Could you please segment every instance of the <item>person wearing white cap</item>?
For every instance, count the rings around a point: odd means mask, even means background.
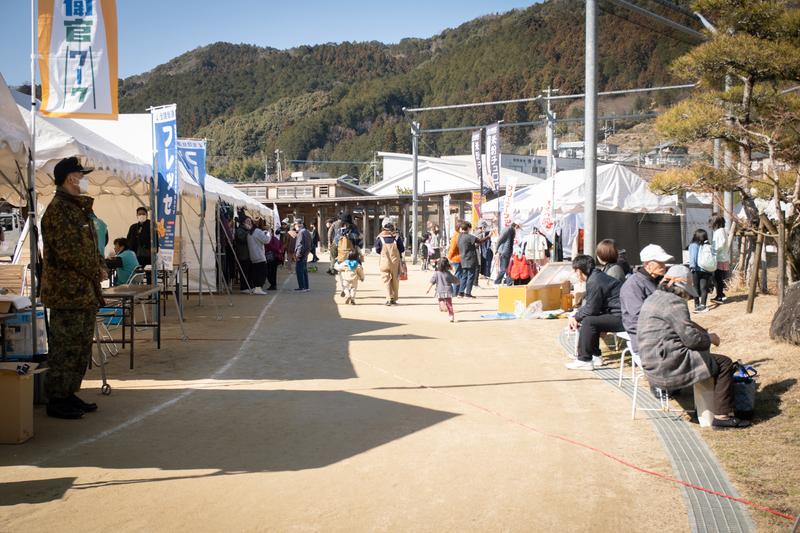
[[[662,247],[656,244],[648,244],[640,253],[640,259],[643,264],[625,282],[620,291],[620,299],[623,325],[630,338],[630,347],[633,353],[638,354],[637,333],[637,325],[640,309],[646,298],[652,294],[656,289],[667,271],[666,263],[674,258],[665,252]]]
[[[665,273],[665,280],[660,283],[657,290],[647,298],[641,308],[638,323],[638,335],[639,355],[646,378],[651,386],[664,390],[674,390],[689,387],[710,377],[714,377],[714,419],[712,423],[713,430],[723,430],[749,427],[751,422],[735,417],[735,410],[732,359],[723,355],[710,353],[711,344],[718,346],[721,342],[719,336],[706,330],[692,321],[686,301],[690,298],[696,298],[698,294],[692,282],[690,270],[685,265],[675,265]]]

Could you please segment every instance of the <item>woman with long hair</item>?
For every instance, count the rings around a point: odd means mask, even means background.
[[[694,297],[694,313],[701,313],[709,311],[706,305],[709,290],[709,284],[712,277],[713,273],[703,269],[698,264],[698,257],[701,246],[709,244],[707,232],[703,229],[698,229],[694,233],[688,248],[689,254],[689,266],[693,276],[693,283],[699,293],[699,297]]]

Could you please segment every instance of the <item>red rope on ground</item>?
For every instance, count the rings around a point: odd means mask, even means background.
[[[501,418],[512,423],[545,436],[573,444],[601,454],[621,464],[646,474],[652,475],[694,489],[742,503],[793,521],[798,519],[745,500],[710,490],[636,466],[594,447],[560,436],[543,431],[513,419],[507,416],[482,406],[470,402],[435,388],[414,382],[362,360],[351,356],[352,359],[388,375],[406,382],[420,388],[426,389]],[[250,339],[189,339],[197,341],[245,341],[265,343],[271,341]],[[183,340],[178,338],[167,338],[161,340]]]

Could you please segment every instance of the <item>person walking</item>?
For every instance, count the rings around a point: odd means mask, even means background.
[[[298,287],[294,292],[307,292],[310,290],[307,266],[307,257],[311,251],[312,243],[312,238],[310,233],[304,226],[303,222],[299,219],[294,221],[294,229],[296,233],[296,238],[294,252],[295,257],[296,275],[298,283]]]
[[[399,271],[402,255],[405,251],[401,236],[395,234],[396,227],[392,217],[384,217],[382,224],[382,230],[376,238],[375,251],[379,256],[379,269],[381,273],[381,279],[387,291],[387,299],[385,305],[389,306],[396,305],[399,295]]]
[[[248,236],[253,223],[251,217],[245,217],[243,221],[236,227],[234,236],[236,257],[241,268],[240,277],[240,291],[246,293],[250,292],[251,288],[248,282],[247,276],[250,270],[251,264],[248,242]]]
[[[359,281],[364,282],[364,276],[363,268],[359,260],[360,255],[357,249],[353,248],[348,252],[348,256],[345,261],[337,263],[334,268],[342,273],[343,283],[343,292],[345,295],[345,304],[350,304],[355,305],[355,299]]]
[[[714,272],[714,284],[716,288],[716,295],[710,300],[715,303],[722,304],[727,298],[724,292],[724,284],[730,270],[730,249],[727,234],[725,230],[725,218],[718,213],[713,213],[709,220],[709,224],[713,233],[712,238],[713,244],[717,257],[717,268]]]
[[[698,257],[702,246],[710,246],[707,232],[703,229],[698,229],[694,233],[688,248],[689,254],[689,266],[693,276],[693,285],[699,293],[694,299],[694,313],[704,313],[708,311],[706,304],[709,292],[709,284],[714,272],[710,272],[699,266],[698,261]]]
[[[312,246],[311,250],[312,258],[311,262],[318,262],[318,258],[317,256],[316,249],[320,241],[319,232],[315,224],[310,224],[310,230],[312,241]]]
[[[45,389],[49,398],[46,408],[47,416],[65,419],[78,419],[99,407],[94,403],[88,403],[77,397],[91,357],[96,315],[98,308],[104,304],[101,282],[108,277],[105,262],[100,255],[95,227],[90,216],[94,199],[84,195],[88,188],[88,180],[84,177],[94,169],[84,169],[76,156],[60,160],[53,172],[56,192],[41,221],[43,249],[43,261],[41,291],[41,301],[50,312],[48,371],[45,375]]]
[[[476,299],[472,294],[476,273],[477,274],[479,265],[478,252],[477,248],[479,244],[477,237],[473,234],[469,233],[472,228],[472,223],[463,220],[460,233],[457,239],[457,244],[459,251],[462,275],[460,276],[461,282],[459,285],[459,297],[470,299]]]
[[[501,232],[498,238],[496,248],[496,253],[499,259],[499,266],[496,279],[494,281],[494,286],[498,288],[505,278],[506,286],[512,286],[513,280],[505,274],[508,266],[513,249],[515,235],[517,230],[521,228],[521,222],[515,221]]]
[[[269,241],[263,230],[254,222],[248,232],[247,241],[251,263],[248,279],[252,285],[252,289],[244,292],[256,295],[263,295],[267,293],[261,288],[266,281],[267,273],[267,264],[265,246]]]
[[[267,266],[266,278],[269,285],[266,290],[277,290],[277,273],[278,267],[284,262],[284,248],[282,242],[277,236],[266,233],[270,242],[265,245],[265,251]]]
[[[430,280],[430,285],[426,291],[427,295],[432,288],[436,288],[435,295],[438,300],[440,311],[448,310],[449,315],[449,321],[454,323],[454,312],[452,302],[455,293],[454,286],[460,284],[461,280],[455,276],[450,271],[451,267],[450,260],[443,258],[437,263],[436,272]]]

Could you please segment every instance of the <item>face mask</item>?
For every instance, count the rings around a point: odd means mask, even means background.
[[[146,215],[138,215],[137,217],[139,222],[142,223],[144,223],[147,219]]]
[[[80,194],[87,194],[88,192],[89,182],[88,178],[84,177],[78,181],[78,185]]]

